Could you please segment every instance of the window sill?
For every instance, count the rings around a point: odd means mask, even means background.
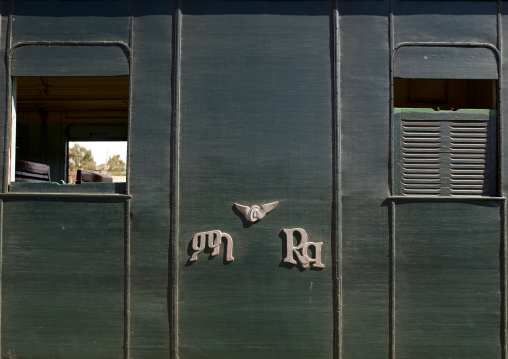
[[[9,192],[7,193],[0,194],[3,197],[20,197],[33,196],[38,197],[42,196],[47,197],[51,196],[58,197],[101,197],[124,198],[131,198],[131,196],[126,194],[126,183],[83,183],[78,185],[74,184],[61,184],[54,182],[12,182],[9,187]]]
[[[507,199],[504,197],[500,197],[478,196],[432,196],[426,195],[428,196],[422,195],[404,195],[400,196],[389,196],[388,199],[394,201],[416,201],[414,200],[421,201],[504,201]]]

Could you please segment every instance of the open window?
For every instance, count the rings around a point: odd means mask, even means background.
[[[129,76],[72,76],[22,76],[13,78],[13,88],[15,101],[13,111],[13,128],[16,159],[49,166],[51,182],[75,183],[78,169],[96,173],[100,176],[91,178],[111,177],[112,181],[126,182],[128,127],[128,108]],[[15,174],[11,180],[18,181],[23,179]]]
[[[81,147],[97,147],[106,142],[122,142],[125,149],[128,139],[130,51],[123,43],[99,43],[95,44],[90,43],[34,44],[20,44],[11,50],[8,60],[12,87],[10,158],[9,162],[11,191],[29,191],[42,185],[24,185],[20,182],[23,178],[15,174],[22,168],[26,170],[34,168],[45,174],[49,167],[49,176],[42,176],[45,182],[75,184],[75,173],[83,163],[76,159],[75,151],[70,152],[75,142],[79,142]],[[99,178],[107,175],[109,157],[114,157],[127,165],[126,151],[115,153],[106,150],[106,158],[101,154],[92,152],[92,156],[96,156],[94,167],[88,160],[87,170],[91,172],[96,171],[98,175],[90,178]],[[108,191],[113,188],[116,194],[125,191],[126,185],[107,186]],[[66,189],[43,185],[43,190],[53,188],[58,191]],[[81,191],[94,186],[74,186]],[[124,176],[119,181],[127,181]],[[30,173],[23,174],[31,178]],[[35,181],[41,181],[40,175]],[[104,186],[97,190],[106,190]],[[16,164],[23,163],[23,167]]]
[[[481,45],[434,43],[404,44],[397,48],[394,57],[393,87],[392,158],[393,170],[392,174],[393,194],[399,196],[497,196],[497,157],[498,125],[497,106],[498,100],[499,54],[495,48]]]
[[[494,196],[496,192],[496,158],[497,128],[496,95],[497,84],[495,80],[482,79],[478,80],[466,79],[414,79],[394,78],[394,170],[395,174],[394,191],[396,195],[474,196]]]

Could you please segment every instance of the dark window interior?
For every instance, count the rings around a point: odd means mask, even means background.
[[[73,177],[68,173],[69,153],[68,145],[70,141],[127,141],[129,76],[113,76],[111,77],[18,77],[14,79],[16,94],[16,159],[41,163],[50,166],[51,182],[73,183]]]
[[[414,79],[394,78],[394,107],[399,108],[431,108],[435,110],[482,109],[496,109],[496,90],[497,86],[495,80],[442,79]]]

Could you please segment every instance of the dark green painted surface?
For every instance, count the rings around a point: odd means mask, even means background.
[[[394,248],[395,266],[395,350],[397,358],[495,358],[501,356],[500,319],[501,293],[501,262],[499,252],[502,239],[500,206],[494,202],[448,203],[424,203],[412,202],[396,204],[396,239]]]
[[[172,167],[172,116],[177,70],[173,68],[174,2],[161,0],[67,1],[13,1],[12,41],[121,41],[132,45],[133,53],[129,172],[129,187],[132,197],[129,229],[124,239],[124,199],[6,199],[3,209],[2,352],[29,358],[45,357],[168,358],[174,345],[182,358],[294,357],[331,358],[335,351],[342,358],[387,358],[393,342],[396,358],[501,357],[503,275],[500,209],[491,203],[422,202],[397,205],[395,257],[390,261],[390,150],[389,1],[338,1],[340,20],[340,97],[341,163],[334,163],[340,169],[341,235],[339,262],[333,263],[332,225],[339,214],[333,206],[333,150],[333,78],[332,3],[325,1],[184,1],[182,16],[179,167]],[[496,1],[393,1],[395,44],[406,41],[497,42]],[[321,271],[282,267],[282,228],[305,227],[312,241],[324,241],[323,258],[326,268]],[[193,265],[186,266],[188,245],[195,232],[219,229],[233,236],[235,261],[225,266],[222,255],[210,261],[204,252]],[[232,208],[234,202],[257,204],[280,200],[279,206],[258,224],[246,226]],[[24,192],[111,194],[112,188],[46,185],[14,186],[10,190]],[[179,189],[178,272],[172,272],[171,199],[172,189]],[[5,52],[10,1],[3,1],[0,54]],[[49,57],[26,63],[19,71],[43,72]],[[471,70],[479,77],[476,65],[458,67],[455,57],[448,68],[451,74]],[[0,99],[6,97],[5,62],[0,63]],[[333,296],[340,294],[341,323],[334,322]],[[335,293],[332,268],[335,263],[341,276],[341,293]],[[77,64],[64,61],[57,71],[76,71]],[[172,284],[179,290],[179,303],[172,302]],[[340,337],[340,347],[333,342],[334,324]],[[395,296],[391,297],[391,274],[395,274]],[[178,317],[172,317],[172,304],[178,304]],[[178,187],[170,178],[180,170]],[[3,149],[4,126],[0,126],[0,145]],[[127,284],[127,301],[124,306],[124,276]],[[92,235],[84,245],[83,229]],[[131,256],[124,269],[124,251]],[[0,101],[0,114],[8,101]],[[492,57],[487,72],[492,77]],[[502,79],[502,99],[507,85]],[[395,297],[395,312],[389,309]],[[504,100],[499,111],[503,120]],[[179,343],[170,341],[178,333]]]
[[[170,324],[168,316],[170,304],[168,297],[170,290],[167,277],[171,276],[169,261],[170,239],[170,138],[172,99],[171,85],[172,73],[172,21],[173,5],[171,1],[149,1],[141,0],[133,2],[134,28],[133,49],[134,53],[132,81],[132,121],[130,129],[129,180],[130,193],[133,197],[131,211],[131,299],[130,350],[132,358],[168,358],[170,354]]]
[[[28,200],[3,201],[2,294],[2,357],[37,358],[121,358],[123,354],[124,299],[124,202],[80,200],[82,201]]]
[[[501,156],[500,161],[500,168],[504,169],[508,168],[508,149],[506,145],[500,145],[500,152]],[[501,21],[502,19],[501,25],[508,26],[508,4],[503,2],[501,8]],[[505,98],[508,94],[506,90],[508,87],[508,78],[504,75],[500,81],[501,92],[500,93],[501,98]],[[506,180],[506,174],[504,170],[500,176],[502,181],[501,185],[501,189],[502,193],[508,193],[508,183]],[[501,101],[500,106],[500,113],[502,121],[504,121],[506,111],[508,111],[506,101]],[[508,73],[508,66],[506,55],[502,56],[502,62],[501,64],[503,73]],[[503,138],[507,138],[508,134],[508,126],[502,126],[502,130],[499,135]],[[506,49],[508,45],[508,36],[503,36],[501,46]]]
[[[63,1],[55,0],[13,0],[12,12],[14,21],[12,25],[13,30],[12,37],[12,44],[25,41],[118,41],[129,42],[129,0],[123,0],[98,1],[92,0]]]
[[[129,74],[129,55],[126,49],[122,46],[50,46],[41,45],[37,46],[25,46],[15,49],[12,55],[11,68],[11,76],[117,76]]]
[[[497,6],[496,1],[393,1],[395,18],[394,25],[395,31],[394,38],[395,44],[403,42],[476,42],[497,44]]]
[[[125,183],[82,183],[78,185],[74,184],[61,184],[54,182],[49,183],[33,182],[12,182],[9,187],[9,192],[22,193],[55,193],[68,194],[77,193],[85,195],[86,194],[123,194],[126,192]]]
[[[387,3],[374,1],[339,2],[340,22],[340,47],[341,55],[340,74],[341,88],[340,107],[341,138],[342,216],[342,262],[342,304],[341,353],[343,358],[388,358],[389,342],[389,215],[386,199],[389,194],[388,186],[389,140],[389,75]]]
[[[9,5],[5,0],[0,3],[1,7],[0,28],[0,54],[4,59],[7,52],[8,26],[8,22],[6,21],[6,16],[8,16],[10,9]],[[5,115],[3,122],[7,118],[6,113],[6,107],[9,102],[7,98],[8,94],[7,79],[6,71],[7,67],[7,63],[4,61],[0,61],[0,83],[2,84],[0,87],[0,95],[2,100],[0,102],[0,113]],[[5,152],[0,150],[0,163],[2,163],[2,175],[0,179],[1,188],[4,189],[4,186],[6,173],[4,172],[6,168],[5,157]],[[5,149],[5,131],[7,130],[6,121],[0,128],[0,149]]]
[[[498,66],[497,55],[492,49],[488,48],[442,47],[418,46],[412,47],[402,47],[397,50],[394,62],[394,77],[409,78],[452,79],[498,79]]]
[[[179,192],[178,322],[180,358],[332,358],[333,349],[332,206],[332,131],[330,21],[329,4],[316,2],[275,3],[209,1],[205,4],[191,1],[183,3]],[[297,267],[283,265],[282,241],[279,235],[283,228],[305,228],[312,242],[323,242],[323,270],[301,270]],[[224,264],[222,254],[210,260],[207,253],[200,254],[197,261],[189,265],[189,244],[195,233],[217,229],[230,234],[234,242],[234,263]],[[232,207],[235,202],[247,205],[267,203],[280,200],[279,206],[258,223],[246,225]]]

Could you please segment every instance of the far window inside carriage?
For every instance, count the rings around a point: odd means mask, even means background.
[[[103,180],[114,182],[126,182],[127,141],[68,141],[68,183],[73,183],[86,181],[86,177],[83,176],[83,171],[92,172],[103,177]],[[78,177],[78,170],[82,171],[80,172]]]
[[[393,171],[393,191],[395,195],[414,196],[495,196],[497,192],[497,154],[497,82],[492,80],[432,79],[413,79],[395,78],[394,82]]]
[[[60,184],[79,184],[85,182],[125,182],[127,169],[127,140],[129,76],[113,76],[109,77],[13,77],[13,132],[11,154],[11,163],[16,163],[11,170],[11,182],[56,182]]]

